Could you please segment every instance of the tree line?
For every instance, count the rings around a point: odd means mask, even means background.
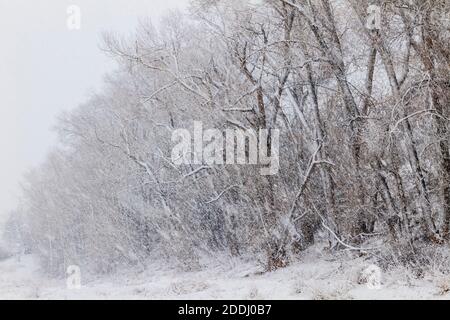
[[[329,250],[346,250],[372,256],[387,263],[419,264],[428,263],[421,253],[426,248],[448,247],[450,236],[450,157],[449,149],[450,59],[450,2],[443,0],[288,0],[242,1],[194,0],[187,13],[169,12],[156,28],[150,21],[141,21],[132,36],[105,34],[101,49],[117,61],[117,69],[106,76],[102,87],[78,108],[59,117],[56,128],[60,140],[44,163],[24,178],[21,203],[11,215],[6,231],[9,242],[24,250],[38,254],[47,272],[59,274],[74,263],[95,273],[109,273],[121,266],[143,265],[152,256],[191,268],[199,267],[201,257],[223,253],[260,260],[268,271],[286,266],[319,238],[326,242]],[[269,138],[276,128],[279,132],[279,172],[274,175],[260,175],[261,166],[185,164],[175,165],[171,156],[173,131],[180,128],[191,128],[196,120],[211,128],[267,130]],[[380,7],[381,28],[367,28],[369,5]]]

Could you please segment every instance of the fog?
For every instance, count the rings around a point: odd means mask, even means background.
[[[43,160],[48,149],[55,141],[55,136],[51,129],[55,118],[60,112],[73,108],[83,101],[90,92],[99,86],[103,75],[114,67],[113,62],[98,49],[102,31],[110,30],[125,33],[132,32],[139,18],[150,16],[156,22],[165,11],[175,8],[185,9],[188,0],[97,0],[93,1],[85,0],[72,1],[62,0],[40,0],[31,2],[27,0],[0,0],[0,37],[1,41],[0,60],[0,143],[1,150],[0,171],[0,224],[6,217],[8,212],[17,205],[17,196],[21,177],[28,169]],[[81,9],[81,30],[69,30],[66,23],[69,16],[66,9],[73,4]]]

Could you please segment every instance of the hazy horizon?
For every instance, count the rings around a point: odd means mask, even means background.
[[[140,17],[151,17],[154,22],[167,10],[175,8],[184,8],[187,4],[188,0],[158,0],[149,2],[144,0],[118,0],[114,1],[100,0],[93,1],[83,0],[74,1],[64,0],[40,0],[31,4],[25,0],[8,1],[0,0],[0,36],[3,40],[3,47],[0,53],[0,91],[2,95],[0,106],[0,145],[3,155],[0,168],[0,224],[6,219],[7,213],[17,205],[18,187],[24,173],[41,162],[55,141],[55,135],[51,129],[55,122],[55,117],[63,111],[74,108],[86,99],[88,93],[99,88],[103,76],[114,68],[114,62],[100,51],[99,47],[101,32],[110,30],[121,33],[128,33],[132,31]],[[81,9],[81,30],[69,30],[67,26],[67,7],[75,5]]]

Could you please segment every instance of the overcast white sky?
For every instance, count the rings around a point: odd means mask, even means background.
[[[0,184],[0,225],[6,217],[6,213],[17,204],[18,183],[26,170],[42,161],[55,139],[51,129],[57,115],[62,111],[73,108],[83,101],[89,91],[99,87],[103,75],[114,67],[113,63],[101,53],[98,47],[101,31],[112,30],[127,33],[132,31],[139,17],[150,16],[155,21],[168,9],[177,8],[184,9],[189,0],[0,0]],[[67,27],[67,7],[76,4],[81,10],[81,31],[69,31]]]

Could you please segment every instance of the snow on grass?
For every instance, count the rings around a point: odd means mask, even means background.
[[[380,289],[372,289],[366,284],[359,284],[358,280],[362,270],[369,265],[363,258],[346,259],[342,256],[326,256],[313,249],[307,252],[302,259],[283,269],[268,273],[261,273],[257,265],[235,259],[229,259],[225,262],[211,263],[201,271],[184,272],[174,269],[170,269],[154,262],[143,272],[120,272],[114,276],[102,277],[82,283],[82,289],[66,289],[65,280],[51,280],[41,274],[33,256],[26,256],[19,259],[14,257],[0,262],[0,299],[7,299],[217,299],[386,299],[450,299],[450,276],[436,274],[417,279],[406,270],[402,268],[383,273]]]

